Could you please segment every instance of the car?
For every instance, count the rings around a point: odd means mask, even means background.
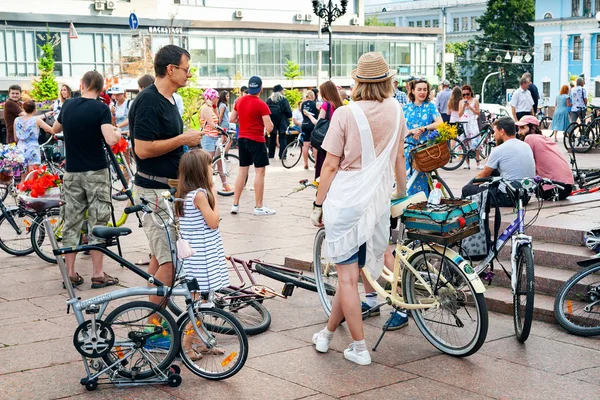
[[[509,117],[514,120],[512,113],[509,107],[503,106],[498,104],[490,103],[480,103],[480,108],[482,111],[486,111],[497,117]]]

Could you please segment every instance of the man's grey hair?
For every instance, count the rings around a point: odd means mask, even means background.
[[[530,82],[528,78],[523,77],[523,78],[520,79],[520,85],[522,85],[526,84]]]
[[[270,97],[270,98],[273,102],[277,102],[286,97],[280,92],[273,92]]]
[[[579,86],[583,86],[584,84],[584,79],[582,78],[577,78],[576,83]]]
[[[530,80],[531,80],[532,76],[531,73],[527,72],[525,72],[524,74],[523,72],[522,78],[526,78]]]

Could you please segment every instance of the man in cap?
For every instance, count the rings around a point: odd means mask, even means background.
[[[239,201],[247,179],[250,165],[255,165],[255,179],[254,183],[255,199],[254,215],[273,215],[277,212],[264,206],[263,202],[265,173],[269,160],[266,146],[265,129],[269,132],[273,131],[274,127],[270,117],[270,110],[266,103],[261,100],[259,96],[262,91],[262,81],[260,77],[254,76],[249,79],[248,88],[248,94],[238,99],[230,116],[230,122],[238,124],[239,128],[238,144],[239,148],[240,170],[235,183],[234,198],[231,213],[236,215],[239,211]]]
[[[443,90],[439,92],[436,101],[436,107],[440,113],[443,121],[445,122],[449,122],[450,116],[448,113],[448,103],[451,93],[451,89],[449,88],[450,84],[448,80],[444,80],[442,83]]]

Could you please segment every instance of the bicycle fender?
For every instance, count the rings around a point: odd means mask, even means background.
[[[467,278],[471,283],[476,293],[483,293],[486,291],[485,286],[481,280],[479,276],[475,271],[471,264],[460,255],[454,251],[448,248],[445,248],[442,246],[434,244],[429,244],[428,247],[444,255],[451,260],[463,271]]]

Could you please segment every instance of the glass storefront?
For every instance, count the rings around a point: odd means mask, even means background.
[[[215,37],[208,34],[190,33],[179,35],[150,34],[140,30],[135,34],[108,30],[108,33],[92,33],[80,28],[79,39],[68,39],[67,30],[51,30],[49,34],[55,46],[55,72],[57,76],[78,77],[89,70],[97,70],[105,75],[135,75],[152,69],[152,55],[162,46],[171,43],[188,48],[192,57],[192,64],[197,67],[199,76],[209,78],[232,78],[238,71],[245,77],[259,75],[264,78],[282,78],[288,59],[298,63],[305,76],[314,78],[317,74],[317,52],[306,50],[306,38],[281,38],[276,35],[258,37],[220,36]],[[334,39],[332,44],[333,50],[333,76],[349,77],[360,55],[370,51],[381,51],[392,67],[403,75],[425,75],[430,76],[435,74],[435,42],[423,42],[381,39],[372,38],[363,40],[345,39]],[[37,61],[41,52],[38,45],[44,44],[47,32],[43,30],[11,29],[0,29],[0,77],[16,76],[27,77],[38,74]],[[327,71],[329,54],[326,50],[322,54],[322,70]]]

